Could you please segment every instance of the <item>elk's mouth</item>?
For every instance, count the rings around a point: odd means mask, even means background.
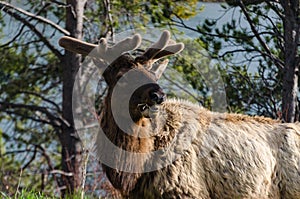
[[[138,104],[138,109],[142,112],[147,111],[145,110],[149,109],[149,111],[154,112],[158,112],[158,105],[156,104],[151,106],[145,103],[141,104]]]
[[[138,104],[138,108],[141,113],[144,117],[150,118],[152,116],[158,115],[157,114],[159,111],[159,104],[150,105],[146,103],[141,103],[143,104]]]

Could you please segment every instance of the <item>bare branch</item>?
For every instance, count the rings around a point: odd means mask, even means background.
[[[25,27],[25,25],[23,24],[18,32],[11,40],[0,46],[0,48],[3,48],[9,45],[17,39],[22,33]]]
[[[40,150],[42,154],[45,158],[48,165],[51,171],[52,170],[54,169],[54,168],[52,164],[50,156],[46,153],[46,151],[43,147],[39,145],[35,145],[36,148]]]
[[[259,42],[260,44],[263,48],[274,63],[278,68],[282,70],[284,67],[284,63],[279,59],[274,56],[271,51],[268,45],[264,42],[259,33],[256,29],[251,18],[246,9],[245,5],[244,5],[242,0],[239,0],[239,5],[249,24],[251,29],[254,34],[256,38]]]
[[[54,127],[60,127],[55,123],[45,119],[36,118],[36,117],[29,116],[26,114],[21,113],[21,112],[16,110],[12,111],[8,110],[5,110],[6,113],[12,115],[14,115],[29,119],[36,122],[44,124],[52,125]]]
[[[52,105],[56,108],[57,111],[61,112],[61,110],[58,104],[48,98],[47,98],[43,96],[39,93],[31,91],[20,91],[20,93],[29,94],[29,95],[33,95],[40,98],[44,101]]]
[[[30,150],[25,151],[27,150],[24,151],[28,152],[32,152],[34,153],[32,157],[30,159],[22,168],[23,171],[25,169],[35,160],[37,152],[40,152],[43,157],[45,158],[50,171],[50,174],[53,174],[58,173],[58,170],[54,170],[54,167],[51,161],[51,159],[49,155],[47,154],[45,149],[40,145],[34,144],[34,148],[33,152],[32,150],[28,151]],[[56,179],[56,175],[54,175],[54,179],[57,183],[58,185],[59,183],[59,182],[57,178]],[[65,174],[65,172],[61,171],[60,174]]]
[[[49,25],[56,29],[65,35],[70,35],[70,33],[66,30],[60,26],[50,20],[40,16],[38,16],[23,9],[19,8],[16,7],[11,4],[8,3],[3,1],[0,1],[0,9],[9,10],[11,9],[23,14],[27,16],[32,18]]]
[[[212,37],[225,38],[239,39],[241,38],[236,36],[230,35],[229,35],[221,33],[218,34],[210,33],[203,31],[200,29],[194,28],[187,25],[185,23],[181,17],[177,16],[175,12],[174,14],[179,21],[172,19],[171,18],[172,24],[167,24],[169,25],[184,28],[191,31],[203,34],[203,35],[207,35]],[[250,35],[246,37],[249,38],[255,37],[252,35]]]
[[[279,16],[282,20],[284,19],[284,15],[280,12],[278,7],[273,3],[269,1],[266,1],[267,5]],[[274,3],[279,3],[277,2],[276,2]]]
[[[55,126],[59,126],[63,125],[70,126],[70,124],[65,120],[63,118],[54,116],[51,112],[48,111],[46,107],[42,107],[34,105],[18,104],[6,102],[0,102],[0,110],[3,111],[10,111],[6,109],[14,108],[27,109],[33,111],[37,111],[42,113],[46,115],[49,120],[52,121],[53,124],[55,124]]]
[[[67,7],[68,5],[64,3],[54,0],[50,0],[50,2],[57,4],[59,6]]]
[[[261,52],[255,49],[236,49],[234,50],[229,50],[218,56],[219,58],[223,58],[227,55],[234,54],[232,53],[245,52],[257,52],[261,53]]]
[[[267,0],[242,0],[243,4],[246,5],[250,5],[259,4],[266,1]],[[238,2],[235,0],[226,0],[227,3],[232,6],[239,6],[239,2]]]
[[[260,53],[261,53],[262,56],[269,57],[279,69],[282,69],[284,65],[284,63],[279,59],[274,56],[271,52],[269,48],[265,42],[260,38],[261,33],[258,33],[255,28],[248,14],[249,21],[250,19],[249,24],[253,26],[250,27],[254,29],[253,30],[254,35],[250,35],[246,37],[248,38],[252,38],[254,37],[258,39],[263,47],[264,47],[263,45],[265,44],[265,48],[264,49],[268,52],[264,52],[257,50],[256,51]],[[184,21],[178,16],[176,16],[179,21],[177,21],[172,19],[173,24],[172,25],[179,27],[180,27],[193,31],[206,35],[214,37],[223,38],[241,39],[240,37],[229,35],[224,34],[220,33],[220,34],[209,33],[205,32],[200,29],[197,29],[190,27],[184,23]],[[221,55],[218,57],[223,57],[224,55],[225,54]],[[266,34],[268,32],[263,32],[263,34]],[[224,53],[226,54],[230,53],[229,51],[228,53]],[[246,14],[248,13],[245,10]]]
[[[203,106],[203,100],[200,99],[189,91],[184,87],[174,81],[170,78],[168,77],[164,74],[162,74],[163,77],[177,87],[185,92],[193,98],[198,102],[200,102]]]
[[[7,13],[13,17],[17,20],[21,22],[25,25],[36,34],[49,49],[61,60],[63,59],[63,57],[62,55],[49,41],[36,27],[36,26],[32,24],[27,20],[15,12],[11,11],[10,9],[6,7],[2,7],[3,10]],[[1,7],[1,1],[0,3],[0,9]]]
[[[70,177],[74,175],[72,172],[65,172],[61,170],[52,170],[51,169],[50,174],[59,174],[65,176],[70,176]]]
[[[105,19],[104,19],[105,21],[108,20],[108,25],[107,30],[105,34],[106,35],[110,32],[112,38],[113,40],[114,32],[114,28],[112,24],[113,24],[113,20],[111,12],[111,4],[110,0],[103,0],[104,8],[104,15]]]
[[[19,150],[7,151],[2,155],[4,156],[8,156],[6,155],[21,153],[34,152],[34,150],[30,149],[22,149],[24,150]]]
[[[29,161],[23,166],[21,170],[23,170],[27,168],[34,160],[36,157],[37,151],[37,147],[35,147],[33,153],[33,154]]]

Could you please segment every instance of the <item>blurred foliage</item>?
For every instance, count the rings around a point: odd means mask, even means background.
[[[236,7],[232,7],[222,3],[223,14],[219,18],[211,19],[205,19],[204,22],[197,26],[197,30],[200,34],[199,38],[205,44],[204,47],[209,53],[212,58],[218,60],[226,89],[228,106],[228,111],[258,115],[262,115],[274,118],[278,118],[280,115],[282,84],[282,75],[277,66],[276,61],[272,60],[251,29],[248,22],[240,9]],[[283,60],[283,22],[278,13],[283,12],[279,5],[262,3],[260,4],[247,6],[247,12],[251,18],[251,22],[258,32],[259,36],[266,45],[270,48],[270,52],[279,60]],[[221,26],[217,24],[225,17],[232,18],[227,22]]]
[[[57,42],[62,33],[48,24],[32,18],[15,10],[15,16],[8,14],[0,3],[0,69],[0,127],[1,131],[0,138],[0,190],[2,195],[13,196],[18,187],[21,191],[25,188],[35,191],[42,191],[46,194],[58,195],[61,175],[50,173],[61,168],[61,146],[58,138],[62,130],[51,117],[60,119],[62,110],[62,91],[63,50],[59,48]],[[111,1],[109,9],[101,0],[88,0],[85,8],[84,35],[84,40],[91,42],[97,42],[100,37],[105,36],[111,31],[118,32],[132,28],[143,29],[153,26],[164,26],[168,25],[172,17],[176,16],[187,19],[197,14],[197,1],[171,1],[167,0],[161,1],[152,0],[148,1],[141,0],[125,1],[121,0]],[[66,6],[65,1],[59,0],[52,1],[46,0],[27,0],[25,1],[5,1],[34,14],[48,19],[61,27],[65,28]],[[112,193],[111,186],[104,182],[100,174],[97,187]],[[93,166],[88,172],[99,172]],[[190,75],[191,80],[197,78]],[[91,178],[90,183],[96,183]],[[201,84],[196,84],[196,89]],[[87,187],[92,186],[87,183]]]
[[[106,7],[103,0],[88,0],[85,10],[84,33],[84,40],[95,43],[100,37],[107,36],[110,31],[115,33],[134,28],[142,30],[151,27],[171,27],[174,33],[177,26],[193,30],[200,34],[196,40],[178,39],[185,43],[185,50],[177,56],[169,59],[173,68],[166,71],[161,81],[169,95],[175,97],[181,97],[203,105],[212,110],[218,100],[212,95],[219,90],[224,84],[226,91],[228,110],[234,112],[261,115],[277,118],[281,100],[282,76],[273,60],[265,54],[263,48],[249,28],[240,9],[222,4],[223,13],[221,17],[213,19],[208,18],[200,21],[198,27],[189,27],[182,23],[200,12],[198,1],[142,0],[118,0],[110,1],[110,8]],[[0,102],[2,103],[0,115],[1,124],[0,128],[0,191],[8,196],[13,196],[17,187],[43,191],[47,193],[57,194],[58,190],[55,177],[61,176],[50,174],[51,170],[60,168],[60,152],[61,148],[58,139],[61,129],[53,124],[49,119],[46,111],[59,118],[62,110],[62,58],[52,49],[47,48],[44,41],[21,22],[17,21],[1,10],[0,15]],[[274,56],[283,59],[283,23],[274,10],[269,4],[247,5],[248,13],[253,23]],[[51,20],[62,27],[65,27],[65,1],[31,0],[24,1],[12,1],[16,6]],[[57,41],[63,34],[50,26],[26,16],[21,15],[29,22],[40,31],[53,48],[63,55],[62,49],[58,47]],[[108,190],[112,192],[111,185],[103,182],[103,176],[98,175],[98,179],[89,179],[90,187],[96,183],[101,184],[97,189]],[[220,27],[218,24],[222,17],[228,17],[228,13],[233,13],[231,20]],[[103,92],[96,96],[100,105],[103,98]],[[90,173],[98,171],[94,166],[88,169]],[[280,13],[282,8],[276,7]],[[176,23],[174,19],[180,19]],[[2,106],[8,103],[12,105]]]
[[[210,58],[205,50],[201,41],[197,39],[196,40],[186,39],[180,39],[180,41],[184,42],[185,46],[185,50],[180,53],[180,56],[178,56],[174,63],[171,64],[175,70],[182,74],[183,78],[190,84],[192,89],[197,92],[194,97],[196,99],[189,99],[192,101],[196,101],[206,107],[211,109],[211,97],[209,94],[209,86],[205,82],[213,78],[209,77],[214,75],[213,73],[209,73],[210,69],[209,62],[210,62]],[[182,85],[184,89],[187,85]],[[174,96],[178,95],[175,91]],[[187,96],[182,98],[187,99]]]
[[[181,17],[186,19],[194,16],[200,11],[197,8],[197,0],[188,1],[176,0],[177,1],[163,0],[164,1],[152,0],[148,1],[142,0],[136,0],[126,1],[122,0],[114,1],[110,1],[111,6],[111,10],[109,12],[103,8],[105,7],[103,1],[89,0],[87,8],[85,14],[88,20],[86,33],[88,38],[89,39],[93,40],[95,35],[105,36],[111,29],[115,29],[116,32],[120,32],[126,30],[134,28],[137,29],[144,29],[150,26],[164,26],[168,25],[172,17],[177,16]],[[111,15],[109,17],[105,15]],[[100,23],[103,26],[99,26]]]

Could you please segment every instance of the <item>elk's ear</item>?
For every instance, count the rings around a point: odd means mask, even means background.
[[[167,60],[166,58],[165,60],[155,66],[152,67],[152,71],[153,71],[155,75],[156,80],[157,82],[158,78],[159,80],[165,70],[169,62],[168,58]]]

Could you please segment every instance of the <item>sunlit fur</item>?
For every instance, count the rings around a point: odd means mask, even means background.
[[[96,144],[100,161],[104,157],[113,160],[111,167],[103,164],[103,168],[108,178],[114,187],[119,190],[124,198],[195,198],[199,199],[218,198],[223,199],[230,198],[277,199],[281,198],[300,199],[300,123],[288,124],[262,117],[252,117],[238,114],[220,113],[212,112],[195,104],[183,100],[169,99],[158,105],[150,97],[152,92],[163,94],[162,90],[156,82],[165,68],[167,63],[159,65],[154,71],[149,71],[156,60],[167,55],[171,55],[181,51],[184,45],[171,40],[169,31],[164,31],[160,39],[141,56],[134,58],[127,54],[123,54],[119,57],[104,71],[103,76],[108,85],[108,89],[100,119],[101,128],[105,134],[99,133]],[[112,94],[120,78],[130,70],[135,70],[143,79],[147,79],[149,83],[137,89],[128,101],[122,98],[127,95],[126,81],[121,84],[122,88],[117,98],[112,98]],[[134,49],[141,41],[141,37],[137,35],[115,45],[115,48],[109,48],[112,53],[121,54],[119,50],[125,48],[128,41]],[[124,122],[131,118],[134,123],[123,131],[116,122],[112,110],[112,102],[117,102],[118,117]],[[159,166],[159,159],[167,161],[172,157],[176,157],[176,159],[163,167],[150,172],[141,172],[149,165]],[[101,52],[102,58],[112,60],[117,58],[107,51]],[[138,104],[146,104],[150,106],[157,106],[153,109],[139,110]],[[127,173],[117,168],[131,168],[138,172]],[[110,143],[123,150],[107,150]],[[166,152],[160,153],[153,158],[153,152],[164,148]],[[135,158],[134,153],[145,154],[139,159]],[[106,49],[106,44],[104,43],[101,49]],[[128,129],[132,131],[131,135],[127,134]],[[123,151],[132,152],[128,154]],[[108,138],[110,142],[104,140]]]
[[[197,105],[185,101],[172,99],[166,101],[160,106],[160,110],[154,119],[141,118],[138,124],[144,127],[136,131],[154,131],[149,138],[137,140],[132,138],[127,138],[115,128],[107,131],[110,137],[114,135],[115,139],[114,143],[132,151],[149,152],[173,144],[182,155],[170,165],[162,169],[148,173],[136,174],[131,174],[105,167],[112,184],[121,191],[124,197],[135,198],[262,198],[300,198],[300,124],[284,124],[277,121],[261,117],[253,117],[237,114],[224,114],[211,112]],[[181,151],[180,148],[185,148],[189,137],[194,138],[186,150]],[[109,124],[108,117],[105,122],[105,127],[112,128]],[[211,137],[218,138],[215,142],[210,141]],[[131,161],[126,164],[136,164]],[[154,129],[152,122],[156,123]],[[214,145],[206,145],[207,142]],[[166,123],[160,121],[168,120]]]
[[[137,48],[141,42],[141,38],[138,34],[126,39],[111,47],[107,46],[106,40],[102,39],[99,45],[90,44],[68,37],[63,37],[60,41],[60,45],[71,51],[87,55],[96,47],[98,53],[90,56],[100,58],[112,64],[104,71],[103,75],[108,85],[108,89],[100,119],[101,128],[105,135],[99,133],[96,144],[98,154],[100,161],[105,156],[115,161],[112,169],[103,163],[103,168],[108,178],[115,188],[121,191],[124,198],[188,198],[207,199],[218,198],[223,199],[230,198],[277,199],[281,198],[294,199],[300,199],[300,123],[284,124],[277,121],[261,117],[252,117],[238,114],[216,113],[186,101],[171,99],[156,107],[160,108],[154,113],[138,112],[137,104],[148,103],[149,89],[155,89],[160,92],[156,81],[162,74],[168,62],[164,62],[154,70],[149,71],[155,61],[165,56],[175,54],[183,50],[184,45],[171,40],[169,31],[163,31],[159,40],[147,49],[143,55],[135,58],[122,53]],[[129,111],[122,108],[122,104],[126,103],[119,94],[120,99],[112,99],[112,94],[118,79],[131,69],[137,70],[143,75],[150,80],[151,84],[135,92],[130,101],[129,108],[130,116],[123,114]],[[121,165],[128,168],[133,168],[141,172],[147,164],[157,164],[150,153],[161,149],[169,149],[165,152],[174,152],[176,159],[167,166],[151,172],[141,173],[127,173],[115,168]],[[120,129],[113,116],[111,108],[112,100],[119,101],[118,108],[119,117],[131,117],[135,123],[130,128],[133,132],[132,136]],[[140,159],[136,159],[132,156],[121,152],[104,150],[111,144],[104,139],[109,139],[115,146],[126,151],[146,154]],[[106,65],[100,61],[98,66],[104,70]],[[168,155],[163,153],[159,155],[168,161]]]

